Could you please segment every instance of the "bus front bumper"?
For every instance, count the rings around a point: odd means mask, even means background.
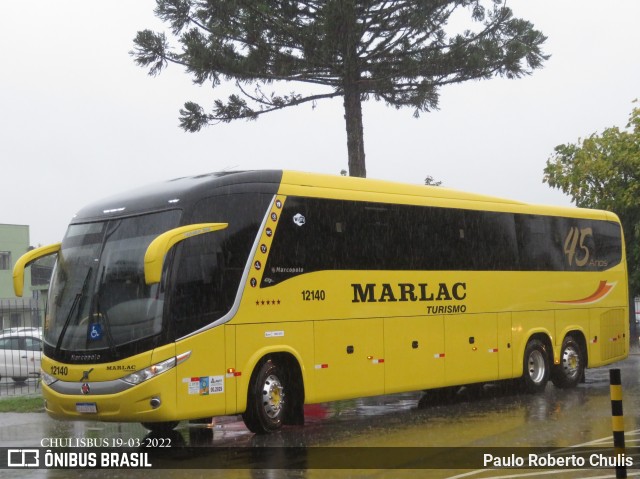
[[[137,385],[123,384],[117,384],[113,381],[73,382],[66,382],[58,381],[50,385],[43,384],[42,388],[46,412],[55,419],[74,420],[94,420],[116,422],[159,422],[176,420],[176,405],[175,372],[170,370],[163,374]]]

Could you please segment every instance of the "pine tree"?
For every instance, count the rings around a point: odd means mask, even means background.
[[[343,97],[347,136],[349,175],[366,177],[362,113],[362,101],[372,98],[397,108],[412,107],[415,116],[438,107],[439,88],[445,85],[498,76],[517,78],[530,73],[548,58],[541,49],[546,37],[527,21],[514,17],[505,0],[424,0],[418,1],[322,0],[157,0],[156,15],[171,26],[172,37],[180,44],[180,49],[171,48],[166,34],[145,30],[137,33],[132,53],[137,64],[149,69],[149,75],[157,75],[170,63],[182,65],[197,84],[211,83],[214,87],[225,81],[235,81],[237,91],[225,101],[216,99],[210,112],[194,102],[186,102],[180,113],[180,125],[184,130],[194,132],[209,124],[240,119],[255,119],[264,113],[329,98]],[[280,94],[272,90],[279,81],[310,85],[313,92]],[[446,29],[455,16],[455,23],[467,24],[463,32],[451,33]]]

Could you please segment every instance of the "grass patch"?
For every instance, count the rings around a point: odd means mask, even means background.
[[[43,397],[25,396],[5,398],[0,399],[0,413],[9,412],[25,413],[32,412],[44,412],[44,402]]]

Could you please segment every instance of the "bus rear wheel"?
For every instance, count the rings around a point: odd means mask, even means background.
[[[267,359],[258,367],[254,373],[249,387],[246,410],[242,416],[245,425],[252,433],[263,434],[273,432],[281,428],[286,413],[287,403],[285,399],[286,386],[284,371],[271,359]]]
[[[561,352],[561,362],[553,367],[551,379],[554,385],[559,388],[571,388],[576,387],[581,380],[584,374],[585,362],[583,351],[578,342],[572,336],[568,335],[563,341]]]
[[[521,380],[522,387],[526,393],[538,393],[543,392],[546,387],[550,374],[550,367],[549,358],[545,344],[541,341],[537,339],[532,339],[527,344],[524,355],[523,364],[523,374]]]

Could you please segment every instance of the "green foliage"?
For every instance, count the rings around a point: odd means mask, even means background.
[[[42,397],[29,397],[19,396],[17,397],[9,397],[0,399],[0,413],[11,412],[25,413],[30,412],[44,412],[44,401]]]
[[[608,128],[599,135],[594,133],[587,138],[576,143],[559,145],[545,167],[543,181],[569,195],[574,203],[580,207],[605,209],[616,213],[621,219],[625,233],[631,289],[630,293],[636,296],[640,294],[640,108],[634,107],[625,131],[616,127]]]
[[[265,113],[327,98],[344,97],[351,173],[364,176],[364,158],[361,101],[373,98],[396,108],[411,107],[415,116],[438,107],[439,87],[474,79],[486,79],[496,76],[516,78],[529,74],[548,58],[540,49],[546,38],[528,22],[514,17],[505,0],[425,0],[421,2],[372,0],[207,0],[157,0],[156,15],[168,24],[178,48],[171,46],[165,34],[146,30],[138,32],[131,54],[138,65],[149,69],[149,75],[157,75],[170,63],[182,65],[197,84],[219,85],[223,81],[234,80],[239,91],[225,100],[215,100],[210,112],[189,101],[180,112],[182,129],[196,131],[209,124],[244,118],[252,120]],[[292,92],[286,95],[264,92],[264,87],[280,81],[309,85],[318,90],[311,94]],[[466,28],[456,34],[447,30],[452,16],[461,21],[461,14],[467,17]],[[359,156],[357,165],[351,161],[353,155]]]

